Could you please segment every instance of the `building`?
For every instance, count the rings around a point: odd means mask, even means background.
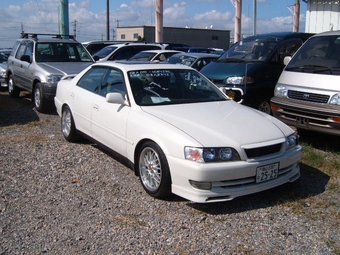
[[[228,30],[201,29],[192,28],[163,27],[163,43],[179,43],[189,45],[193,47],[204,47],[225,49],[229,49],[230,35],[230,31]],[[148,42],[155,42],[155,26],[133,26],[131,27],[117,27],[116,35],[117,35],[116,39],[120,41],[135,41],[142,40]]]
[[[340,30],[340,0],[302,0],[307,3],[306,22],[305,32],[316,33],[335,30]]]

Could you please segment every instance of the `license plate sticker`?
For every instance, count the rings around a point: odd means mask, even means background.
[[[257,183],[266,181],[277,178],[278,177],[279,163],[273,163],[275,164],[271,164],[267,165],[258,167],[256,173],[256,181]]]

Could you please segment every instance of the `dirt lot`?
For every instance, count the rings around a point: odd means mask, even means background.
[[[47,114],[41,114],[35,111],[28,95],[23,95],[18,99],[10,99],[6,92],[0,92],[0,135],[1,139],[0,198],[0,254],[177,254],[340,254],[340,191],[339,164],[332,167],[304,161],[301,165],[301,178],[295,182],[264,192],[239,198],[229,202],[209,204],[195,204],[175,196],[165,200],[156,200],[147,195],[143,190],[138,179],[131,170],[95,145],[85,140],[76,144],[65,142],[60,131],[60,119],[54,110]],[[301,141],[309,148],[306,153],[314,153],[316,159],[330,159],[339,156],[339,138],[302,132]]]

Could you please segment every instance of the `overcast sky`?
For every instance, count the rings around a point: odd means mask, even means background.
[[[12,47],[14,42],[20,35],[22,28],[25,32],[46,33],[59,33],[59,9],[60,0],[0,0],[0,48]],[[184,1],[164,0],[163,25],[169,27],[211,28],[231,31],[231,38],[234,34],[234,25],[235,9],[231,0],[188,0]],[[76,37],[79,42],[106,39],[106,0],[69,0],[69,28],[70,34],[74,34],[74,28],[76,28]],[[112,29],[115,29],[117,25],[122,26],[155,26],[155,0],[110,0],[110,40],[113,36]],[[257,22],[256,33],[263,33],[277,31],[293,31],[293,15],[288,7],[294,6],[295,0],[257,0]],[[242,34],[249,35],[253,33],[253,0],[243,0],[242,17]],[[300,12],[300,31],[304,33],[305,25],[305,17],[307,4],[301,1]]]

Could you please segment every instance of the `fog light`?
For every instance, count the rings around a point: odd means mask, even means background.
[[[234,91],[230,90],[228,91],[226,91],[227,96],[231,99],[234,100],[235,100],[236,94]]]
[[[212,188],[212,183],[210,182],[199,182],[191,180],[189,180],[189,181],[192,186],[193,187],[197,189],[206,190],[211,190]]]

